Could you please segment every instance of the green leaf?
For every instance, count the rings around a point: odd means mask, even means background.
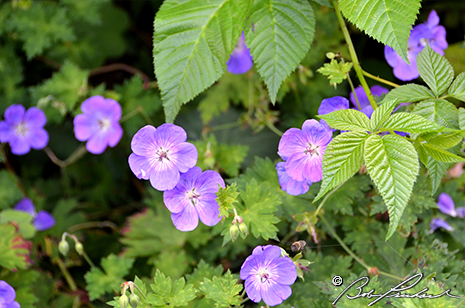
[[[315,27],[315,20],[313,10],[309,2],[305,0],[296,0],[292,1],[282,0],[257,0],[252,2],[247,23],[254,23],[254,29],[247,27],[246,34],[246,44],[250,48],[254,63],[261,77],[263,78],[268,89],[271,100],[274,104],[279,89],[282,83],[298,65],[307,53],[313,40]]]
[[[393,0],[339,0],[341,10],[345,17],[370,36],[386,45],[392,47],[408,63],[407,50],[407,45],[411,30],[419,10],[421,0],[405,0],[401,1]]]
[[[434,159],[430,156],[428,156],[426,166],[428,170],[429,177],[431,181],[431,196],[433,196],[437,190],[442,180],[450,165],[449,163],[441,162]]]
[[[351,109],[346,109],[344,110],[339,110],[323,115],[318,115],[318,117],[325,120],[329,126],[335,129],[344,130],[358,131],[365,132],[370,130],[370,122],[368,117],[363,113],[357,110]]]
[[[416,152],[412,144],[396,135],[386,135],[382,137],[376,135],[372,135],[365,141],[365,152],[364,154],[367,170],[371,178],[377,187],[387,206],[390,218],[389,229],[386,236],[386,240],[392,236],[398,225],[405,207],[410,197],[414,183],[419,171],[419,164]]]
[[[386,95],[385,100],[393,100],[397,99],[397,103],[402,103],[415,102],[431,98],[435,98],[434,93],[429,89],[421,85],[413,84],[408,84],[393,89]]]
[[[16,177],[11,173],[5,170],[1,170],[0,173],[0,210],[5,208],[12,207],[24,196],[21,190],[18,186],[18,181]]]
[[[421,116],[417,114],[403,112],[399,112],[394,114],[390,117],[380,126],[379,130],[382,131],[394,130],[403,132],[421,134],[419,133],[435,132],[449,130],[434,122],[428,120]]]
[[[417,104],[414,109],[413,113],[420,115],[429,120],[437,123],[442,126],[449,128],[458,129],[458,113],[457,109],[454,104],[442,99],[428,99]]]
[[[224,217],[228,217],[230,212],[228,212],[233,210],[234,206],[238,201],[239,192],[237,192],[238,187],[236,182],[235,182],[230,185],[225,187],[225,188],[220,187],[218,192],[216,193],[217,197],[215,200],[218,202],[220,213],[220,215]]]
[[[123,281],[123,277],[128,274],[134,262],[134,258],[121,257],[117,257],[113,254],[111,254],[107,257],[102,259],[100,263],[105,272],[96,267],[94,267],[84,275],[87,284],[86,289],[89,294],[89,298],[93,300],[107,293],[113,292],[117,292],[120,290],[120,286]]]
[[[0,212],[0,224],[5,224],[9,222],[13,222],[17,225],[19,229],[19,233],[23,238],[27,239],[32,238],[35,234],[35,229],[32,223],[33,217],[28,213],[11,209],[8,209]]]
[[[181,106],[196,96],[219,79],[226,69],[226,64],[241,34],[245,21],[245,12],[249,2],[245,0],[213,0],[208,2],[201,0],[168,0],[163,2],[156,16],[154,23],[154,47],[153,51],[155,71],[161,92],[167,122],[172,122],[179,111]]]
[[[243,290],[242,284],[238,284],[238,280],[233,277],[229,270],[221,277],[214,277],[211,279],[205,278],[201,285],[200,290],[206,293],[206,298],[211,299],[215,301],[215,307],[229,307],[241,305],[240,304],[242,300],[239,293]]]
[[[447,59],[437,53],[427,44],[422,51],[418,54],[417,59],[417,67],[421,77],[430,88],[437,97],[446,91],[452,81],[454,77],[454,72],[452,67]]]
[[[458,118],[459,124],[460,129],[463,130],[465,129],[465,108],[461,107],[458,110],[458,114],[459,114]]]
[[[22,243],[18,242],[19,235],[16,231],[16,227],[11,224],[0,224],[0,266],[5,268],[9,270],[13,270],[19,268],[25,269],[28,263],[26,258],[29,254],[29,252],[26,245],[17,245]]]
[[[190,274],[186,275],[187,283],[189,284],[193,284],[195,289],[196,288],[200,288],[200,285],[202,281],[206,278],[211,279],[216,276],[221,276],[223,272],[223,267],[220,265],[216,266],[218,267],[213,267],[213,266],[207,263],[202,259],[201,259],[197,266],[194,270],[192,274]]]
[[[152,304],[156,307],[173,307],[186,306],[188,302],[192,300],[196,297],[194,289],[192,284],[185,285],[185,280],[183,277],[173,282],[170,277],[167,277],[161,272],[157,269],[154,279],[154,284],[150,285],[154,293],[149,295],[145,303]]]
[[[429,144],[435,147],[442,149],[447,149],[451,148],[456,145],[460,142],[463,141],[465,132],[463,131],[455,131],[457,132],[447,133],[443,133],[438,135],[436,134],[427,134],[426,136],[420,135],[419,137],[425,140]]]
[[[330,81],[330,85],[334,85],[342,83],[347,77],[354,63],[348,62],[341,62],[343,61],[338,62],[336,59],[332,59],[330,63],[325,63],[323,67],[317,69],[317,72],[321,73],[322,75],[327,76]]]
[[[370,119],[370,131],[375,132],[378,130],[391,115],[397,103],[396,99],[395,101],[387,101],[385,102],[380,106],[376,109],[374,111]]]
[[[448,151],[434,146],[427,143],[423,143],[422,146],[428,155],[429,155],[434,159],[441,162],[445,162],[449,163],[456,162],[465,162],[465,158],[460,157]]]
[[[448,91],[448,94],[453,97],[459,100],[464,101],[465,101],[465,72],[461,72],[456,78],[450,87]]]
[[[330,142],[326,149],[323,159],[323,181],[321,185],[320,190],[314,201],[314,202],[318,200],[330,190],[351,178],[363,165],[363,157],[365,140],[370,136],[365,132],[346,132],[339,135]]]

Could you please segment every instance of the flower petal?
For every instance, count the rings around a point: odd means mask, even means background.
[[[48,132],[44,129],[40,127],[35,128],[35,129],[28,131],[27,136],[26,136],[29,141],[29,143],[33,149],[38,150],[42,149],[48,144],[49,138]]]
[[[178,213],[184,210],[184,209],[192,203],[186,198],[186,191],[182,190],[179,189],[179,184],[173,189],[164,191],[163,198],[164,203],[165,205],[171,213]]]
[[[31,199],[27,197],[26,197],[22,199],[15,205],[14,210],[26,212],[27,213],[33,217],[37,216],[36,215],[35,207]]]
[[[261,295],[262,296],[265,303],[270,306],[274,306],[280,304],[292,294],[292,290],[289,285],[284,285],[277,283],[270,283],[268,288],[262,288]]]
[[[278,147],[278,153],[285,161],[292,155],[297,152],[303,153],[305,151],[306,141],[303,137],[302,130],[295,128],[289,128],[283,135],[280,140]]]
[[[17,104],[14,104],[7,108],[5,111],[4,117],[6,122],[11,125],[16,125],[22,122],[25,112],[25,107],[21,105]]]
[[[286,162],[285,167],[287,174],[293,179],[297,181],[302,181],[306,180],[304,177],[304,170],[306,166],[307,162],[307,156],[302,153],[296,153],[290,157],[289,158]]]
[[[8,303],[12,302],[15,298],[16,294],[14,288],[10,286],[7,282],[0,280],[0,298],[4,303]]]
[[[87,149],[90,153],[95,154],[100,154],[104,152],[108,145],[108,137],[107,133],[101,130],[99,130],[93,134],[88,140],[86,146]]]
[[[22,155],[26,154],[30,151],[31,147],[29,143],[29,141],[25,136],[21,135],[15,135],[9,142],[11,148],[11,152],[16,155]]]
[[[29,127],[42,127],[46,124],[47,120],[45,115],[43,111],[35,107],[30,107],[25,113],[24,117],[24,121],[26,122]]]
[[[281,284],[288,285],[292,284],[296,281],[297,277],[297,271],[295,265],[289,257],[281,257],[279,258],[273,262],[273,266],[272,271],[276,273],[277,273],[278,278],[275,280]]]
[[[195,185],[199,193],[203,195],[204,194],[211,193],[215,194],[217,193],[219,189],[219,185],[224,188],[225,187],[225,183],[223,179],[219,173],[215,171],[211,170],[207,170],[198,176],[195,182]]]
[[[169,159],[176,165],[180,172],[187,172],[190,168],[194,167],[197,162],[198,157],[198,153],[196,148],[192,143],[183,142],[172,146],[171,147],[172,152],[168,154]]]
[[[340,110],[349,109],[349,102],[346,98],[339,96],[334,96],[336,97],[326,98],[328,99],[323,99],[318,110],[318,114],[321,115],[327,114],[336,111]]]
[[[230,73],[235,74],[243,74],[247,72],[251,69],[253,65],[252,56],[249,48],[246,46],[244,32],[243,32],[236,46],[227,63],[227,69]]]
[[[203,224],[204,224],[208,226],[213,226],[217,224],[221,219],[222,217],[218,214],[220,214],[219,210],[219,206],[217,202],[214,198],[217,196],[215,194],[211,199],[205,200],[200,200],[196,205],[196,209],[198,213],[198,215]]]
[[[191,231],[195,229],[198,225],[198,215],[196,210],[193,205],[188,205],[190,206],[185,207],[184,211],[183,211],[179,213],[172,213],[171,217],[174,225],[178,230],[183,231]]]
[[[100,127],[98,123],[97,119],[92,116],[87,115],[83,114],[80,114],[75,117],[73,122],[74,126],[74,131],[76,139],[80,141],[85,141],[89,139],[92,135],[98,131]]]
[[[454,202],[451,197],[451,196],[445,193],[441,193],[439,196],[438,203],[437,203],[441,212],[456,218],[457,214],[455,210],[455,206]]]
[[[117,145],[121,139],[123,134],[123,130],[121,126],[118,122],[114,122],[109,128],[106,133],[107,133],[108,139],[108,145],[111,147],[113,147]]]
[[[141,156],[153,156],[154,150],[155,152],[158,146],[157,141],[156,141],[154,136],[156,131],[155,127],[150,125],[146,125],[137,132],[133,137],[131,144],[131,148],[134,153]]]
[[[251,277],[245,281],[245,288],[247,295],[249,299],[256,303],[260,302],[262,298],[261,295],[261,289],[260,285],[261,283],[257,277],[253,276],[254,277]]]
[[[43,231],[52,228],[56,223],[56,222],[53,216],[49,213],[45,211],[41,210],[42,211],[39,211],[33,222],[34,228],[38,231]]]
[[[185,131],[182,127],[169,123],[165,123],[158,127],[155,132],[154,137],[157,143],[163,147],[170,148],[174,145],[187,141],[187,135]]]
[[[172,162],[168,161],[166,159],[159,162],[155,162],[153,166],[153,171],[150,175],[150,181],[152,186],[156,189],[162,191],[173,189],[179,181],[180,175],[178,169],[174,166]]]
[[[430,224],[430,233],[434,232],[437,229],[441,227],[449,231],[454,231],[454,228],[449,225],[445,220],[438,218],[433,218]]]
[[[129,157],[128,162],[131,170],[138,179],[143,179],[147,180],[149,179],[151,174],[154,172],[154,168],[152,163],[151,162],[148,158],[144,156],[140,156],[136,154],[132,153]]]
[[[0,121],[0,142],[8,142],[15,136],[15,132],[14,128],[5,121]]]
[[[260,257],[263,263],[263,265],[268,266],[268,265],[273,263],[276,259],[280,258],[281,254],[281,249],[277,246],[273,245],[269,245],[264,248],[263,253]]]
[[[285,162],[279,162],[276,166],[278,176],[278,180],[282,190],[286,192],[290,195],[297,195],[304,194],[309,190],[309,186],[311,183],[309,184],[308,181],[297,181],[293,179],[289,176],[285,170]]]
[[[246,280],[250,275],[255,275],[255,274],[258,269],[259,264],[258,263],[258,258],[254,255],[253,254],[246,258],[246,259],[241,267],[240,273],[240,277],[242,280]]]

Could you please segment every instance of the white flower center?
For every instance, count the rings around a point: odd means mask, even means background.
[[[168,156],[169,150],[164,148],[160,146],[158,150],[155,153],[156,158],[159,162],[163,162],[163,160],[170,160]]]
[[[111,121],[106,118],[102,118],[104,119],[99,119],[98,122],[100,126],[100,129],[104,131],[107,131],[111,125]]]
[[[194,188],[191,190],[186,192],[186,199],[192,202],[192,203],[194,206],[196,202],[200,196],[200,194],[195,192],[195,188]]]
[[[267,281],[270,277],[270,275],[268,271],[267,272],[268,268],[264,267],[266,268],[260,268],[257,273],[258,278],[259,278],[261,283],[263,283]]]
[[[309,142],[304,152],[305,155],[309,155],[312,156],[317,155],[317,157],[320,153],[319,152],[319,146],[315,145],[315,146],[310,143]]]
[[[20,135],[25,136],[29,130],[29,128],[24,121],[21,121],[17,126],[16,124],[15,131],[17,135]]]

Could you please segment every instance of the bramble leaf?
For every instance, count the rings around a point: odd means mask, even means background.
[[[463,130],[465,129],[465,108],[461,107],[458,110],[458,114],[459,114],[458,118],[459,124],[460,129]]]
[[[305,0],[296,0],[292,1],[282,0],[256,0],[252,2],[248,19],[248,25],[253,22],[255,26],[247,26],[245,35],[246,39],[246,45],[250,48],[253,60],[261,77],[263,78],[268,89],[271,100],[274,104],[279,89],[282,83],[298,65],[307,53],[313,40],[315,28],[315,20],[313,10],[309,2]]]
[[[339,0],[341,10],[345,17],[370,36],[386,45],[392,47],[404,60],[408,62],[407,53],[407,45],[411,30],[419,10],[421,0],[405,0],[401,1],[393,0]]]
[[[327,76],[330,81],[330,85],[334,85],[342,83],[347,77],[354,63],[348,62],[339,62],[335,59],[332,59],[330,63],[325,63],[323,67],[317,69],[317,72],[321,73],[322,75]]]
[[[399,112],[394,114],[390,117],[380,126],[379,131],[386,131],[390,130],[399,131],[410,133],[414,133],[418,134],[423,133],[445,131],[450,131],[452,130],[442,127],[442,126],[428,120],[421,116],[416,114],[403,112]]]
[[[454,162],[465,162],[465,158],[460,157],[446,150],[439,148],[427,143],[423,143],[422,146],[428,155],[429,155],[434,159],[441,162],[451,163]]]
[[[370,121],[368,117],[363,113],[357,110],[351,109],[347,109],[343,110],[339,110],[326,114],[322,115],[318,115],[318,117],[325,120],[329,126],[335,129],[343,130],[358,131],[365,132],[370,130]]]
[[[393,89],[389,91],[385,98],[387,100],[393,100],[397,99],[397,103],[402,103],[415,102],[431,98],[435,98],[433,92],[428,88],[421,85],[413,84],[408,84]]]
[[[215,307],[229,307],[236,306],[240,305],[242,299],[239,293],[243,290],[242,284],[238,284],[238,280],[233,277],[229,270],[221,277],[214,277],[211,279],[205,278],[201,285],[199,289],[206,293],[206,298],[211,299],[215,301]]]
[[[374,111],[370,119],[370,131],[375,132],[383,125],[385,121],[387,121],[394,109],[397,104],[396,100],[392,101],[387,101],[385,102],[380,106],[376,109]]]
[[[153,307],[173,307],[186,306],[188,302],[196,298],[192,283],[187,285],[186,284],[184,277],[181,278],[173,282],[170,277],[167,277],[161,272],[157,269],[154,279],[154,284],[151,284],[150,286],[154,293],[147,296],[146,303],[155,305]]]
[[[405,207],[410,197],[414,183],[419,171],[419,164],[416,151],[411,143],[396,135],[386,135],[382,137],[376,135],[372,135],[365,141],[365,151],[364,156],[368,173],[375,184],[384,200],[389,212],[389,229],[386,236],[386,240],[392,236],[398,225]]]
[[[426,83],[430,88],[435,95],[437,97],[446,91],[452,81],[454,77],[454,72],[452,67],[446,58],[436,53],[427,43],[423,50],[418,54],[417,59],[417,67],[421,77]]]
[[[434,159],[430,156],[428,156],[426,165],[431,183],[431,196],[433,196],[436,192],[446,172],[450,165],[449,163],[441,162]]]
[[[450,87],[448,91],[448,94],[453,97],[459,100],[464,101],[465,101],[465,72],[462,72],[462,73],[458,75]]]
[[[458,129],[458,113],[457,109],[454,104],[442,99],[428,99],[417,104],[414,109],[413,113],[417,114],[429,120],[437,123],[442,126],[449,128]]]
[[[438,135],[436,134],[430,134],[420,135],[419,137],[425,140],[429,144],[435,147],[442,149],[448,149],[453,147],[459,143],[459,142],[463,141],[465,133],[464,131],[455,131],[457,132],[447,133],[443,133]]]

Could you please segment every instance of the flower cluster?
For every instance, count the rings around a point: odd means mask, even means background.
[[[272,306],[280,304],[292,294],[291,286],[297,278],[297,270],[292,260],[286,255],[282,257],[282,251],[278,246],[270,245],[265,246],[257,246],[249,257],[244,261],[240,271],[240,278],[245,281],[245,288],[247,295],[252,301],[257,303],[263,300],[267,305]]]
[[[434,9],[429,15],[427,22],[416,26],[411,30],[408,42],[407,56],[410,64],[407,64],[394,49],[386,45],[385,48],[385,56],[386,60],[393,69],[395,77],[401,80],[406,81],[412,80],[419,77],[416,61],[417,56],[428,43],[433,50],[441,55],[444,55],[444,51],[448,46],[446,39],[446,31],[444,27],[439,25],[439,17]]]
[[[0,122],[0,142],[8,142],[11,148],[11,152],[16,155],[23,155],[29,153],[32,148],[38,150],[43,148],[48,144],[49,138],[47,131],[43,128],[47,121],[46,117],[43,111],[35,107],[32,107],[26,110],[24,106],[16,104],[8,107],[4,113],[5,120]]]
[[[237,74],[243,74],[249,71],[252,67],[253,63],[251,54],[250,49],[246,46],[244,33],[243,32],[236,46],[227,63],[227,68],[230,73]]]
[[[443,213],[453,217],[461,218],[465,218],[465,207],[461,207],[455,208],[455,204],[450,195],[446,193],[441,193],[438,199],[438,203],[439,210]],[[449,231],[453,231],[455,229],[449,225],[444,219],[439,218],[435,217],[437,218],[433,218],[430,224],[430,232],[432,233],[437,229],[441,227]]]
[[[0,280],[0,307],[5,308],[20,308],[20,307],[19,303],[15,301],[16,293],[13,287],[12,287],[6,282],[2,280]]]
[[[33,225],[37,231],[42,231],[47,230],[53,227],[56,223],[55,219],[51,214],[46,211],[42,210],[36,213],[35,207],[33,203],[30,199],[26,197],[21,200],[15,205],[14,209],[18,211],[22,211],[27,213],[33,217]]]
[[[313,182],[319,182],[322,178],[322,159],[327,146],[332,138],[332,131],[327,124],[320,123],[312,119],[304,122],[302,129],[292,128],[286,131],[283,135],[278,146],[278,153],[285,162],[277,167],[279,180],[281,188],[289,194],[295,195],[305,193]]]

